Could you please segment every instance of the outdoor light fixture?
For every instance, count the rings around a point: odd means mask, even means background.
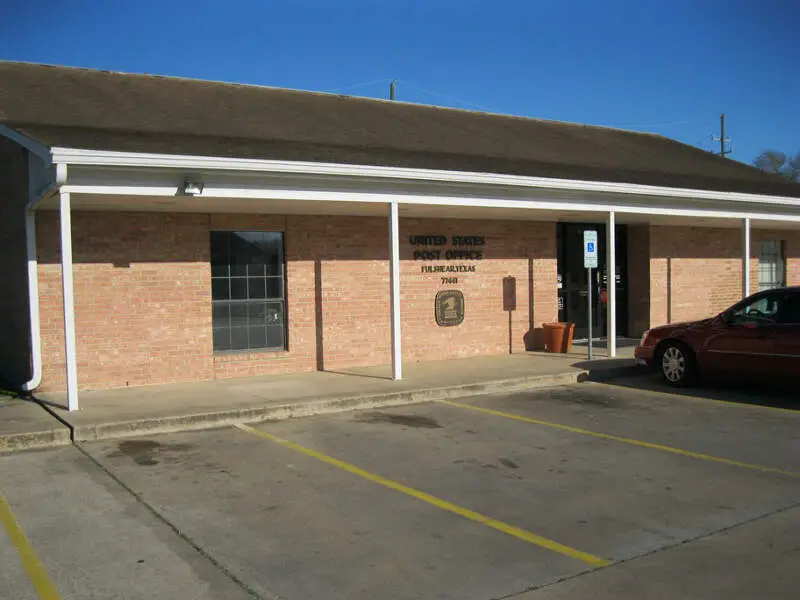
[[[204,187],[203,181],[193,181],[188,178],[184,178],[182,183],[181,190],[182,195],[193,196],[202,194]]]

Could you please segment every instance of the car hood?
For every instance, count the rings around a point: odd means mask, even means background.
[[[650,329],[650,334],[660,337],[671,334],[680,330],[691,330],[703,328],[711,324],[714,320],[714,318],[701,319],[703,320],[678,323],[661,326]]]

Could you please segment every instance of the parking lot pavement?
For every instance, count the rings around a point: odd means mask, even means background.
[[[90,451],[158,510],[243,580],[285,598],[498,598],[582,573],[596,566],[576,556],[580,553],[612,562],[628,560],[724,530],[787,508],[800,501],[800,481],[796,476],[797,414],[721,404],[702,404],[587,383],[568,388],[472,399],[455,405],[441,403],[265,424],[249,430],[223,430],[90,445]],[[542,421],[535,423],[480,411],[476,408]]]
[[[528,392],[472,398],[459,402],[466,404],[564,425],[671,446],[681,449],[800,473],[800,410],[767,407],[748,403],[750,401],[761,402],[764,398],[745,393],[726,392],[724,400],[718,399],[714,391],[701,390],[683,390],[676,392],[650,378],[633,377],[615,380],[609,384],[588,383]]]
[[[0,455],[0,598],[12,600],[89,600],[178,598],[242,600],[253,597],[232,581],[92,463],[73,446],[58,449]]]
[[[313,600],[435,598],[469,600],[587,597],[610,598],[794,598],[798,587],[796,531],[800,528],[800,474],[798,455],[800,413],[696,400],[603,384],[589,384],[365,412],[347,413],[218,430],[93,443],[83,448],[107,473],[72,449],[17,455],[0,464],[0,484],[57,587],[104,582],[95,572],[116,568],[123,580],[134,577],[138,565],[115,558],[108,533],[119,531],[134,558],[149,550],[145,564],[177,570],[178,578],[146,596],[227,598],[243,591],[230,580],[238,580],[258,597]],[[78,554],[65,566],[57,539],[64,522],[83,532],[90,555]],[[77,505],[87,505],[90,513],[71,522]],[[194,546],[212,558],[218,570],[194,550]],[[128,496],[110,474],[140,498]],[[148,507],[171,525],[161,527]],[[11,554],[0,544],[0,560]]]
[[[793,508],[756,520],[682,546],[674,547],[628,562],[516,596],[513,600],[572,600],[578,598],[591,598],[597,600],[618,600],[622,598],[646,598],[650,600],[683,600],[782,599],[796,598],[800,583],[797,572],[798,552],[797,532],[800,521],[800,508]]]

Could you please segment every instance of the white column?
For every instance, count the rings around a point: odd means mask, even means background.
[[[389,206],[390,262],[390,280],[391,334],[392,356],[392,379],[397,380],[402,379],[402,353],[400,307],[400,266],[399,243],[399,209],[398,202],[392,201]]]
[[[74,411],[79,409],[78,396],[74,303],[73,266],[72,252],[70,196],[69,192],[60,192],[60,228],[63,310],[66,368],[68,411]]]
[[[606,252],[607,264],[606,268],[607,276],[607,331],[608,353],[609,358],[614,358],[616,355],[616,335],[617,331],[616,322],[616,245],[615,212],[609,212],[606,227]]]
[[[750,295],[750,289],[751,263],[750,259],[751,253],[751,221],[749,217],[745,217],[743,220],[742,234],[743,244],[742,267],[742,292],[744,298]]]

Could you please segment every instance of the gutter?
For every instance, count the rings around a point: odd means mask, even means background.
[[[53,147],[51,151],[54,162],[80,166],[120,167],[147,169],[154,168],[169,168],[193,171],[230,171],[332,176],[422,181],[441,183],[458,183],[512,186],[516,187],[577,192],[597,192],[624,195],[637,195],[661,197],[680,197],[688,199],[765,204],[800,207],[800,198],[796,197],[669,187],[641,184],[554,178],[415,168],[313,162],[144,153]]]

